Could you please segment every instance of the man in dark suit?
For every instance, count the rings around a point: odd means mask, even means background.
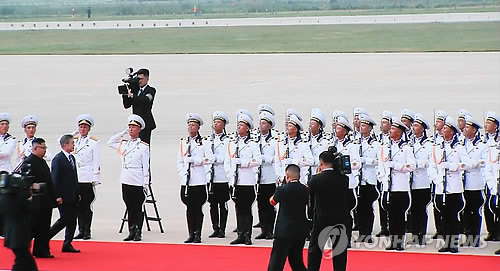
[[[34,240],[33,247],[33,256],[40,258],[51,258],[55,257],[50,252],[49,244],[50,236],[50,227],[52,215],[52,209],[56,207],[56,200],[54,192],[51,173],[46,161],[43,158],[46,152],[46,148],[45,140],[41,138],[35,138],[32,143],[32,152],[23,162],[23,166],[30,164],[31,166],[31,176],[34,178],[33,183],[45,184],[46,188],[46,192],[38,195],[39,201],[39,209],[35,212],[33,217],[32,232]]]
[[[273,196],[271,197],[270,202],[273,206],[280,202],[280,206],[275,227],[273,246],[268,267],[268,271],[283,270],[287,257],[292,270],[307,270],[303,261],[303,252],[305,240],[308,234],[308,228],[306,214],[306,207],[308,200],[308,188],[299,182],[300,176],[300,168],[294,164],[289,164],[286,169],[286,184],[277,188]]]
[[[313,224],[309,246],[308,255],[308,270],[313,271],[319,270],[323,254],[322,252],[323,248],[317,243],[325,244],[326,240],[318,240],[320,233],[327,227],[337,228],[338,227],[342,229],[346,232],[340,232],[340,235],[345,234],[344,242],[340,242],[343,236],[339,236],[339,241],[333,248],[332,254],[333,258],[333,266],[335,271],[346,270],[347,260],[347,247],[348,243],[347,232],[350,230],[346,228],[350,226],[349,219],[350,214],[346,203],[347,201],[348,185],[349,179],[338,170],[333,168],[334,160],[334,151],[331,149],[320,154],[319,174],[313,175],[309,183],[310,195],[310,200],[313,205]]]
[[[125,109],[132,107],[132,113],[140,116],[144,120],[146,124],[145,128],[140,131],[139,137],[143,141],[150,144],[151,138],[151,132],[156,128],[156,124],[152,112],[153,103],[155,96],[156,92],[155,88],[148,85],[149,79],[149,70],[145,69],[139,69],[136,73],[139,79],[139,88],[137,92],[131,91],[127,94],[122,95],[123,103]]]
[[[72,135],[67,134],[62,136],[60,140],[62,151],[57,154],[52,161],[52,177],[54,184],[56,200],[59,205],[60,218],[54,223],[50,229],[50,237],[52,238],[64,228],[66,228],[65,235],[65,239],[62,248],[62,252],[80,252],[80,250],[74,248],[71,243],[75,232],[78,212],[78,205],[80,198],[76,165],[76,161],[71,153],[74,149],[74,143]]]

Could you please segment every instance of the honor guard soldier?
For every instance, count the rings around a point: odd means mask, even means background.
[[[353,111],[353,128],[352,132],[353,140],[355,140],[359,139],[360,135],[360,125],[361,123],[359,119],[359,115],[361,114],[368,115],[369,117],[369,113],[365,109],[360,107],[356,107]]]
[[[500,191],[500,141],[495,145],[490,145],[488,148],[488,157],[485,172],[485,177],[487,185],[486,189],[488,195],[486,203],[484,207],[484,213],[485,213],[487,229],[489,233],[485,240],[488,241],[499,241],[500,239]],[[500,250],[496,250],[496,254],[500,254]],[[491,217],[486,217],[487,213]]]
[[[12,117],[9,113],[0,113],[0,171],[6,171],[10,173],[13,169],[12,166],[11,159],[14,149],[16,146],[16,141],[14,137],[8,133],[9,127]],[[0,215],[0,236],[4,235],[3,234],[3,227],[2,218]]]
[[[389,214],[389,222],[390,244],[385,250],[404,250],[404,240],[406,225],[406,215],[410,207],[410,173],[416,168],[416,161],[411,147],[403,140],[404,134],[408,128],[400,119],[393,117],[392,121],[391,136],[391,140],[387,143],[381,146],[380,151],[378,165],[378,178],[382,180],[383,195],[382,193],[383,203],[383,207]]]
[[[9,113],[0,113],[0,171],[6,171],[10,173],[13,169],[11,159],[14,150],[16,146],[16,138],[8,133],[9,127],[12,117]],[[1,228],[0,231],[1,233]]]
[[[489,208],[484,208],[485,221],[488,234],[484,241],[500,241],[500,216],[497,212],[495,215],[494,209],[498,211],[494,206],[498,206],[498,195],[492,191],[498,191],[498,166],[492,174],[496,176],[495,181],[491,180],[487,182],[486,193],[486,202]],[[490,155],[489,156],[491,161],[495,161],[494,151],[500,144],[499,126],[500,118],[497,113],[489,111],[486,115],[485,127],[486,133],[483,141],[489,148]],[[498,163],[498,159],[496,163],[489,163],[493,165],[493,169]],[[495,199],[497,204],[495,204]]]
[[[464,109],[460,109],[458,112],[458,116],[457,120],[458,124],[458,127],[460,131],[460,135],[459,140],[463,141],[465,138],[464,134],[465,132],[466,120],[465,120],[467,116],[471,116],[471,115],[468,111]]]
[[[143,212],[143,206],[145,202],[147,191],[147,187],[149,183],[149,164],[150,158],[149,145],[139,138],[140,130],[145,128],[145,122],[140,116],[133,114],[128,117],[128,129],[114,135],[108,140],[107,145],[116,150],[122,157],[122,167],[120,177],[120,181],[122,185],[122,197],[127,209],[128,217],[129,234],[123,241],[142,241],[142,228],[144,215]],[[130,138],[128,139],[124,138],[127,133]]]
[[[462,213],[462,223],[464,232],[466,239],[460,246],[468,246],[479,247],[480,243],[480,234],[482,219],[481,209],[485,202],[484,192],[485,188],[484,170],[488,156],[488,146],[482,142],[480,133],[479,131],[482,127],[480,123],[473,119],[469,114],[465,116],[466,123],[465,128],[462,134],[464,138],[464,145],[467,153],[471,160],[472,168],[463,172],[463,176],[465,207]]]
[[[316,173],[319,165],[319,155],[324,151],[328,150],[329,143],[326,137],[324,132],[324,128],[326,124],[326,120],[323,114],[319,108],[314,108],[311,112],[311,117],[309,125],[310,129],[309,134],[309,144],[314,161],[313,165],[310,167],[309,171],[310,171],[308,180]]]
[[[79,203],[78,224],[79,234],[73,239],[82,239],[87,240],[91,238],[91,226],[93,214],[93,210],[92,205],[95,199],[95,186],[100,183],[100,151],[99,140],[95,137],[89,135],[89,133],[94,124],[94,120],[93,117],[87,114],[81,114],[75,119],[78,125],[78,129],[74,134],[74,150],[73,154],[76,160],[80,194],[81,198]]]
[[[24,130],[26,137],[18,142],[17,147],[17,164],[16,168],[20,166],[24,160],[31,154],[33,140],[36,138],[35,135],[37,127],[39,120],[37,116],[31,115],[27,115],[22,121],[21,125]],[[49,163],[52,159],[52,155],[47,148],[44,158]]]
[[[212,116],[212,128],[213,132],[211,136],[210,144],[211,150],[214,155],[214,161],[211,167],[211,171],[209,186],[209,193],[208,200],[210,204],[210,214],[212,223],[212,227],[214,231],[208,238],[224,238],[228,215],[228,206],[227,202],[230,198],[228,179],[224,169],[224,161],[229,139],[227,135],[225,127],[230,122],[228,117],[223,111],[215,111]]]
[[[282,139],[280,138],[277,143],[276,161],[281,161],[275,164],[276,170],[279,174],[281,180],[285,174],[284,169],[290,164],[298,165],[301,169],[301,177],[300,182],[305,185],[307,184],[307,176],[309,171],[309,167],[313,165],[313,157],[307,140],[302,137],[301,132],[304,130],[300,120],[296,115],[292,114],[288,116],[287,132],[287,136]]]
[[[444,140],[442,134],[443,129],[445,120],[447,116],[447,113],[439,109],[435,114],[435,122],[434,126],[435,130],[434,132],[433,139],[434,145],[442,144]],[[432,238],[435,239],[442,237],[441,231],[442,219],[441,214],[439,210],[436,206],[434,198],[436,194],[435,192],[436,190],[435,183],[431,181],[431,194],[433,205],[433,212],[435,227],[436,231]]]
[[[413,136],[413,132],[412,129],[415,117],[415,113],[408,109],[403,109],[401,112],[401,120],[406,127],[409,127],[406,132],[406,141],[407,141],[411,140]]]
[[[445,120],[448,115],[447,113],[441,110],[438,110],[435,115],[435,134],[433,135],[434,143],[435,144],[441,144],[443,140],[442,131],[444,127],[445,121]]]
[[[270,204],[269,200],[273,195],[276,189],[277,175],[275,169],[275,164],[280,161],[275,160],[276,156],[277,136],[271,132],[275,125],[275,120],[273,115],[268,111],[261,111],[259,114],[260,124],[260,134],[258,138],[258,146],[261,153],[261,157],[262,163],[259,169],[257,180],[257,195],[258,211],[260,226],[262,233],[257,235],[255,239],[261,239],[272,240],[276,215],[276,212],[274,206]]]
[[[373,243],[372,236],[374,220],[374,213],[373,204],[379,197],[379,191],[377,188],[377,178],[376,167],[378,163],[377,157],[380,150],[380,145],[373,133],[373,127],[377,124],[370,116],[363,114],[359,115],[360,123],[360,131],[361,135],[357,144],[358,144],[361,167],[358,172],[359,185],[359,194],[357,210],[358,218],[359,238],[355,241],[362,242]]]
[[[464,207],[462,175],[462,171],[471,169],[471,161],[463,145],[458,140],[458,125],[455,119],[449,116],[445,120],[445,124],[442,131],[444,142],[433,146],[432,157],[429,168],[429,175],[435,186],[435,195],[434,199],[436,208],[441,212],[442,233],[445,241],[444,246],[437,251],[441,252],[447,252],[458,253],[458,240],[460,232],[460,227],[459,214]]]
[[[412,200],[410,210],[413,218],[409,221],[412,235],[412,239],[407,244],[414,244],[425,245],[425,237],[427,230],[428,217],[427,208],[431,200],[430,179],[427,170],[431,156],[433,143],[431,138],[428,137],[426,132],[430,127],[429,123],[424,118],[422,114],[416,112],[413,127],[413,132],[414,136],[410,142],[416,162],[416,169],[410,174],[411,196]]]
[[[230,179],[230,184],[232,188],[232,198],[235,203],[238,237],[229,244],[241,244],[252,245],[251,237],[253,217],[252,214],[252,205],[256,198],[255,189],[257,178],[256,174],[261,163],[261,155],[258,144],[252,139],[250,131],[254,128],[252,119],[248,114],[240,113],[237,117],[237,132],[234,139],[228,143],[227,154],[224,162],[225,169],[227,174]]]
[[[390,131],[392,126],[392,122],[393,114],[391,111],[385,110],[382,113],[380,125],[380,130],[381,132],[378,137],[378,141],[383,145],[390,141]],[[388,225],[388,213],[382,207],[382,198],[383,197],[379,196],[378,205],[380,223],[381,231],[375,235],[378,237],[385,236],[389,236]],[[382,194],[382,184],[380,180],[377,180],[377,188],[380,194]]]
[[[338,110],[337,110],[333,112],[332,117],[332,130],[330,139],[330,142],[335,142],[337,141],[336,132],[336,127],[338,122],[338,118],[341,117],[345,118],[343,119],[348,119],[347,114],[346,116],[345,112]],[[335,143],[334,145],[336,145]]]
[[[177,159],[177,167],[178,173],[181,179],[181,188],[180,193],[181,201],[187,206],[186,214],[189,237],[183,242],[188,243],[201,243],[201,234],[204,216],[202,208],[207,200],[207,185],[209,181],[208,173],[210,172],[210,168],[215,159],[211,149],[211,144],[205,139],[200,136],[199,129],[203,124],[203,120],[198,114],[192,113],[188,113],[185,118],[188,129],[188,137],[181,139]]]
[[[338,152],[344,155],[350,155],[350,160],[352,173],[347,175],[349,178],[349,182],[347,198],[347,207],[351,215],[349,223],[347,229],[349,244],[352,236],[352,229],[354,222],[354,212],[357,205],[357,194],[356,190],[358,185],[358,179],[357,177],[360,166],[359,147],[350,139],[349,133],[352,132],[352,126],[350,125],[348,120],[342,117],[338,117],[338,120],[336,128],[336,133],[338,141],[331,144],[336,147]]]

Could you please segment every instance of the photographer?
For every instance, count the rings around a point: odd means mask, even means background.
[[[149,79],[149,70],[143,68],[138,70],[135,75],[138,77],[138,87],[130,87],[131,83],[128,85],[129,89],[128,94],[122,94],[123,104],[125,109],[132,107],[132,113],[140,116],[144,120],[146,125],[141,131],[139,135],[139,138],[146,143],[150,144],[151,138],[151,132],[156,128],[156,124],[152,112],[153,103],[156,92],[156,89],[148,85]]]
[[[53,258],[54,256],[50,254],[49,241],[50,239],[49,234],[52,215],[52,209],[56,207],[56,200],[53,188],[51,173],[46,161],[43,159],[46,154],[47,147],[44,139],[40,138],[33,139],[31,154],[23,161],[23,166],[30,164],[31,166],[31,174],[34,183],[43,184],[46,186],[46,193],[39,196],[39,203],[38,210],[34,216],[33,219],[32,231],[34,240],[33,247],[33,255],[38,258]]]
[[[17,174],[15,181],[13,176],[3,172],[2,176],[0,176],[2,185],[0,189],[0,214],[4,219],[5,224],[4,227],[5,235],[4,246],[12,250],[15,255],[15,261],[12,270],[21,270],[25,271],[38,270],[36,262],[30,252],[31,241],[32,237],[31,230],[31,222],[37,206],[36,197],[32,197],[32,190],[40,190],[40,185],[35,183],[30,186],[24,184],[27,180]]]
[[[350,217],[349,210],[347,206],[347,196],[348,192],[349,178],[336,167],[335,159],[339,157],[335,147],[331,147],[326,151],[322,152],[319,157],[320,162],[318,168],[319,174],[313,175],[308,185],[310,192],[310,201],[313,205],[313,223],[308,252],[308,270],[313,271],[320,269],[323,248],[318,243],[326,240],[318,240],[319,235],[326,227],[339,225],[348,231],[347,227],[350,227]],[[346,244],[336,244],[345,246],[338,255],[333,255],[333,264],[334,270],[346,270],[347,260],[347,241]],[[345,238],[347,239],[347,232],[339,232],[342,234],[346,234]],[[339,249],[334,247],[335,252]]]

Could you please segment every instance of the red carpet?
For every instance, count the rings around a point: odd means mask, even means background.
[[[40,270],[92,271],[129,270],[133,271],[142,270],[152,271],[157,270],[184,270],[188,271],[197,270],[215,271],[234,270],[249,271],[266,270],[270,253],[270,248],[256,247],[245,247],[201,245],[158,244],[138,243],[88,242],[82,241],[73,243],[75,247],[82,250],[80,254],[60,253],[61,241],[51,241],[52,254],[56,255],[54,259],[36,259]],[[500,271],[500,256],[475,256],[455,254],[435,254],[367,251],[351,250],[348,255],[348,270],[352,271],[361,270],[369,270],[374,271],[381,270],[388,271],[392,270],[421,271],[427,270],[454,271],[468,270],[495,271]],[[11,251],[3,247],[3,240],[0,240],[0,269],[10,269],[14,258]],[[323,260],[322,270],[332,270],[331,260]],[[285,270],[290,270],[288,263]]]

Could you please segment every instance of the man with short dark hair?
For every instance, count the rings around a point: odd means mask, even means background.
[[[299,182],[301,170],[296,164],[289,164],[286,169],[286,184],[277,188],[274,194],[270,199],[270,203],[273,205],[280,203],[275,229],[274,239],[268,269],[270,271],[279,270],[283,270],[287,256],[292,270],[307,270],[304,264],[302,255],[305,241],[309,231],[306,215],[306,207],[308,200],[308,194],[307,187]]]
[[[156,92],[155,88],[148,85],[149,79],[149,70],[142,68],[137,71],[137,75],[139,79],[139,88],[137,92],[130,90],[128,94],[122,95],[123,103],[125,109],[132,107],[132,113],[140,116],[144,120],[146,125],[141,131],[139,135],[139,138],[146,143],[150,144],[151,138],[151,132],[156,128],[156,124],[152,112],[152,107]]]
[[[50,229],[52,214],[52,210],[56,205],[56,200],[54,192],[51,173],[46,161],[44,159],[47,147],[43,138],[35,138],[32,142],[32,148],[31,153],[23,162],[23,166],[31,163],[31,174],[34,179],[34,183],[43,183],[46,187],[46,193],[40,194],[39,196],[39,206],[37,212],[34,212],[32,228],[32,232],[34,240],[33,247],[33,256],[40,258],[51,258],[55,257],[50,252],[49,244],[50,236]]]
[[[349,177],[343,174],[337,169],[333,167],[335,158],[333,150],[330,149],[321,153],[319,157],[320,161],[318,169],[319,173],[313,176],[308,184],[310,193],[310,201],[313,206],[313,224],[308,252],[308,270],[312,271],[319,270],[323,253],[322,252],[323,247],[319,247],[319,241],[326,241],[324,240],[318,240],[320,234],[326,227],[340,225],[346,232],[340,234],[346,234],[346,238],[350,243],[350,239],[347,236],[351,226],[350,218],[350,212],[347,201],[349,190]],[[340,242],[336,245],[345,245],[341,253],[337,255],[333,255],[333,266],[335,271],[346,270],[347,262],[347,245]],[[334,247],[335,252],[339,250]]]
[[[54,184],[55,191],[60,217],[52,226],[50,230],[50,237],[52,238],[64,228],[66,228],[65,235],[65,239],[62,248],[62,252],[78,253],[80,250],[74,248],[71,243],[73,239],[76,227],[78,211],[78,206],[80,199],[80,195],[76,165],[76,160],[72,154],[74,147],[73,135],[67,134],[60,137],[60,143],[62,150],[56,155],[52,161],[52,177]]]

